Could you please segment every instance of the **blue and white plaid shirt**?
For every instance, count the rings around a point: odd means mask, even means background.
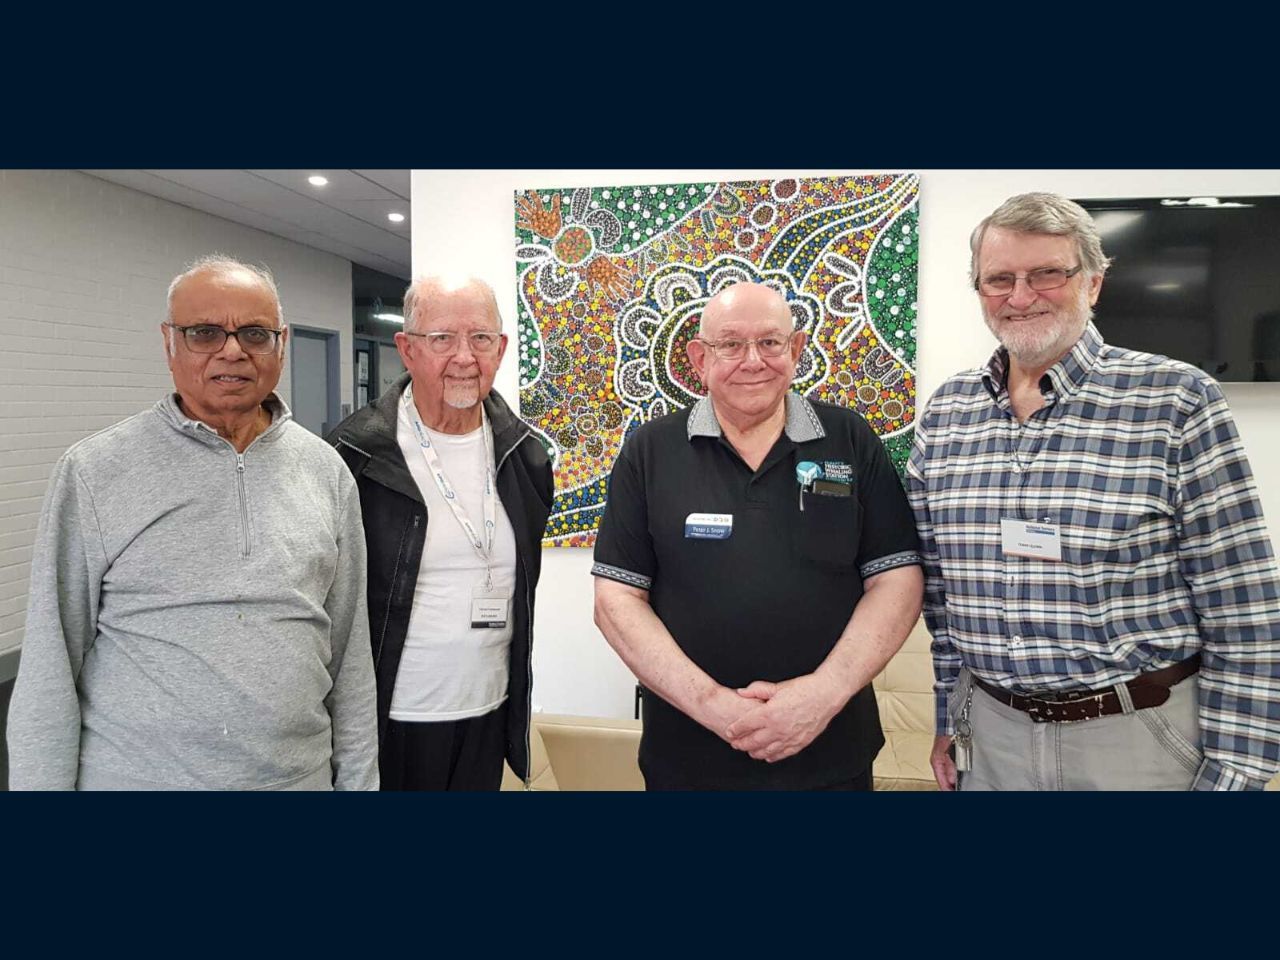
[[[1021,424],[1013,413],[1006,385],[1008,356],[1001,348],[984,368],[953,376],[934,394],[920,420],[908,469],[908,495],[916,515],[926,576],[925,616],[932,635],[938,733],[952,733],[946,702],[963,664],[992,684],[1023,694],[1109,686],[1201,653],[1200,721],[1205,759],[1193,787],[1201,789],[1261,788],[1280,766],[1280,580],[1247,459],[1218,383],[1194,367],[1169,359],[1107,346],[1091,323],[1079,341],[1040,381],[1045,405]],[[1059,527],[1062,561],[1006,556],[1001,549],[1001,518],[1052,523]]]

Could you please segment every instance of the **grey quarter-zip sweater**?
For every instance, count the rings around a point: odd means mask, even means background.
[[[333,449],[293,421],[284,403],[273,394],[266,403],[273,423],[240,454],[206,425],[184,416],[172,394],[145,411],[71,446],[54,469],[37,532],[21,660],[8,718],[12,789],[377,789],[375,693],[366,608],[365,548],[357,486]]]

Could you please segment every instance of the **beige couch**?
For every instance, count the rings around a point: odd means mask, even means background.
[[[531,790],[642,790],[644,786],[637,759],[641,725],[639,720],[535,714],[531,743],[532,753]],[[874,682],[887,743],[875,761],[873,770],[876,790],[936,790],[927,759],[933,738],[932,674],[927,632],[921,622],[908,638],[903,648]],[[522,784],[509,768],[505,771],[503,790],[520,790]]]
[[[530,790],[643,790],[643,781],[637,761],[641,725],[639,720],[601,719],[558,715],[535,715],[532,739],[533,766]],[[874,682],[886,743],[873,766],[876,790],[936,790],[928,759],[933,739],[932,669],[929,651],[929,636],[921,620],[900,650]],[[519,790],[523,786],[508,767],[502,789]],[[1280,790],[1280,774],[1269,783],[1268,790]]]

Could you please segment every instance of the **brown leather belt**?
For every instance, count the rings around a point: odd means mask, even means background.
[[[1114,687],[1097,690],[1068,691],[1043,695],[1039,698],[1026,697],[1003,690],[974,676],[974,684],[1003,704],[1028,714],[1034,722],[1074,722],[1123,713],[1123,708]],[[1170,688],[1199,670],[1201,658],[1198,654],[1165,668],[1142,674],[1126,683],[1135,709],[1144,709],[1161,705],[1170,697]]]

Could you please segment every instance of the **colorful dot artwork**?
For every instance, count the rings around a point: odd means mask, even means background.
[[[684,351],[707,301],[726,286],[743,281],[769,283],[787,298],[796,328],[809,334],[793,386],[808,397],[857,409],[879,435],[900,475],[904,472],[914,429],[919,182],[912,174],[732,182],[525,190],[515,195],[515,223],[521,416],[532,426],[554,459],[557,493],[543,543],[556,546],[591,546],[604,508],[610,470],[626,436],[641,423],[692,404],[705,392]]]

